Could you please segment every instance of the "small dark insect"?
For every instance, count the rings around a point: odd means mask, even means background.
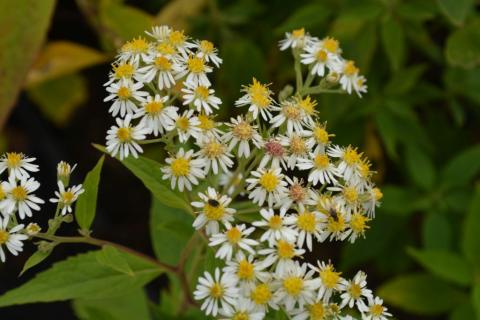
[[[329,214],[333,219],[334,221],[338,222],[339,216],[338,218],[338,213],[335,208],[330,208],[329,210]]]
[[[208,202],[209,205],[213,207],[218,207],[220,204],[217,200],[213,199],[209,199]]]

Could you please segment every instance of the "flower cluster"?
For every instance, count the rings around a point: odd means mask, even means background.
[[[345,310],[355,308],[363,319],[383,320],[390,316],[380,300],[366,286],[366,274],[360,271],[351,279],[343,278],[330,262],[320,261],[309,263],[303,259],[306,252],[313,252],[314,244],[329,241],[354,241],[365,234],[382,194],[372,181],[371,163],[356,147],[335,145],[325,123],[318,118],[317,103],[312,95],[327,92],[366,93],[365,79],[353,62],[342,58],[338,41],[328,37],[321,40],[310,36],[301,29],[288,34],[280,43],[280,50],[291,48],[296,65],[297,87],[294,95],[282,96],[276,101],[270,85],[253,78],[252,83],[243,87],[235,106],[247,112],[225,122],[216,121],[214,111],[219,109],[222,102],[216,95],[208,75],[222,63],[217,50],[210,41],[192,39],[183,33],[161,25],[146,33],[151,39],[137,38],[122,46],[105,87],[109,94],[105,100],[112,103],[109,110],[117,123],[107,132],[107,150],[122,160],[130,155],[136,157],[143,151],[141,144],[162,143],[169,154],[160,170],[172,188],[187,193],[196,212],[193,227],[205,236],[221,266],[199,278],[194,298],[202,301],[201,308],[208,315],[219,316],[223,319],[263,319],[270,310],[282,309],[293,319],[352,319]],[[303,65],[307,65],[307,78],[303,79]]]
[[[34,212],[41,210],[40,204],[44,204],[46,202],[35,195],[41,184],[30,174],[39,171],[38,165],[34,164],[35,158],[28,157],[21,153],[12,152],[8,152],[0,157],[0,174],[7,173],[7,180],[0,182],[0,260],[5,263],[6,257],[3,244],[11,254],[16,255],[23,250],[23,242],[41,230],[37,223],[30,223],[26,227],[18,221],[31,218]],[[70,174],[73,169],[66,162],[60,162],[57,167],[58,185],[59,190],[55,192],[56,198],[49,199],[52,202],[58,203],[55,217],[72,212],[71,206],[77,199],[79,195],[83,192],[82,185],[73,186],[68,189],[68,183]]]

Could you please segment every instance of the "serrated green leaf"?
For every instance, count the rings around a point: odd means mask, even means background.
[[[393,70],[398,70],[401,66],[405,58],[406,47],[405,37],[403,29],[399,22],[391,18],[384,21],[381,30],[381,37],[384,49],[390,62],[391,66]]]
[[[141,287],[163,272],[153,263],[136,256],[122,252],[133,272],[133,276],[127,275],[100,264],[97,260],[97,251],[87,253],[75,256],[54,264],[51,268],[38,274],[30,281],[0,296],[0,307],[37,302],[43,302],[62,301],[80,298],[103,298],[121,296],[127,290]]]
[[[461,291],[451,286],[439,278],[426,274],[410,274],[396,277],[384,284],[377,290],[377,294],[384,299],[386,303],[414,314],[423,315],[437,315],[447,312],[451,310],[466,299],[466,295]]]
[[[150,316],[148,306],[148,299],[143,289],[139,288],[126,291],[120,296],[112,298],[100,299],[75,299],[72,304],[75,313],[80,320],[115,320],[150,319]]]
[[[474,4],[474,0],[437,0],[438,5],[441,11],[451,22],[453,24],[458,26],[463,24],[468,14],[472,9]]]
[[[35,252],[29,257],[25,263],[23,268],[19,275],[19,276],[23,275],[26,271],[37,265],[47,258],[52,252],[53,248],[51,250],[47,251],[42,251],[38,250]]]
[[[477,145],[465,150],[464,150],[449,161],[442,171],[441,174],[442,183],[452,188],[461,186],[466,185],[480,172],[480,145]]]
[[[194,228],[192,227],[193,217],[183,210],[176,208],[167,207],[157,199],[153,197],[150,215],[150,231],[152,243],[156,257],[161,261],[175,266],[179,261],[180,256],[183,249],[194,232]]]
[[[465,219],[464,224],[462,236],[462,249],[463,253],[468,260],[473,266],[477,272],[480,270],[480,243],[479,239],[480,231],[480,186],[477,186],[473,197],[470,204],[469,210]]]
[[[105,245],[101,250],[97,252],[97,261],[102,265],[112,268],[112,269],[131,276],[135,276],[131,268],[126,260],[124,255],[120,251],[114,247],[110,245]]]
[[[467,261],[461,256],[451,252],[443,250],[418,250],[410,247],[407,252],[419,263],[430,272],[448,281],[464,286],[470,286],[472,279],[472,271]]]
[[[98,189],[100,180],[100,176],[104,160],[104,155],[99,160],[96,165],[87,175],[84,181],[83,186],[85,192],[78,198],[75,211],[75,217],[78,224],[83,230],[89,230],[92,223],[94,219],[96,212]]]
[[[451,33],[448,38],[445,48],[445,52],[447,60],[451,65],[466,68],[472,68],[480,65],[480,19],[477,19],[465,26]]]
[[[406,167],[411,178],[415,183],[416,185],[425,190],[430,190],[434,187],[436,176],[436,172],[434,166],[430,157],[420,148],[415,145],[411,144],[406,146],[405,159]]]

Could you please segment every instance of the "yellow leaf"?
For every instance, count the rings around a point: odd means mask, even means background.
[[[27,77],[26,86],[30,87],[43,81],[49,80],[73,73],[87,67],[104,62],[107,58],[105,55],[98,51],[82,45],[66,41],[57,41],[48,43],[35,62]]]

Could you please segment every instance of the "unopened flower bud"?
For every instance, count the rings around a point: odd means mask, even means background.
[[[31,236],[34,235],[35,235],[41,231],[41,227],[36,223],[29,223],[25,229],[27,234]]]
[[[64,186],[68,186],[71,173],[73,172],[76,166],[75,164],[72,168],[68,162],[62,161],[58,163],[57,168],[57,179],[63,182]]]

